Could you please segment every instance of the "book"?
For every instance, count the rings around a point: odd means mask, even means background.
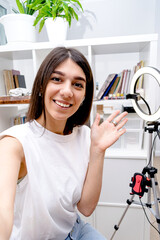
[[[3,70],[3,77],[5,85],[6,93],[6,95],[9,95],[9,90],[12,89],[12,85],[11,84],[9,70],[5,70],[7,69]]]
[[[15,87],[18,88],[19,88],[18,75],[13,75],[13,76],[15,83]]]
[[[20,75],[20,71],[18,70],[12,69],[12,75]]]
[[[12,69],[12,73],[14,82],[15,88],[18,88],[19,87],[18,82],[18,80],[16,76],[19,75],[20,75],[20,71],[18,70]]]
[[[115,76],[112,81],[111,81],[109,85],[105,91],[101,98],[102,99],[109,94],[109,92],[115,81],[118,75],[119,74],[115,74]]]
[[[125,88],[126,82],[128,71],[126,68],[124,71],[123,69],[123,80],[121,84],[120,93],[123,94],[124,94],[124,90]]]
[[[119,78],[120,76],[118,83],[114,92],[115,96],[117,93],[120,93],[120,90],[121,84],[123,80],[123,72],[122,72],[120,73],[119,74]]]
[[[11,89],[14,89],[15,87],[14,81],[13,77],[12,70],[8,70],[8,74],[11,87]]]
[[[130,75],[128,81],[127,87],[126,94],[130,93],[130,87],[132,79],[134,75],[135,69],[135,65],[131,71],[130,70]]]
[[[123,90],[125,82],[126,74],[127,74],[127,70],[123,70],[122,73],[122,78],[120,84],[119,90],[118,93],[123,94],[122,90]]]
[[[22,88],[26,88],[26,84],[24,75],[20,75],[22,74],[18,75],[15,75],[16,88],[17,87]]]
[[[107,78],[100,89],[98,93],[96,98],[98,99],[96,100],[100,100],[102,97],[107,88],[111,82],[114,78],[116,74],[114,72],[113,74],[109,74]]]
[[[120,76],[119,78],[118,74],[113,85],[110,90],[108,94],[113,94],[117,85],[119,81]]]
[[[142,88],[143,87],[143,83],[144,75],[141,75],[138,80],[136,86],[136,88],[137,90]],[[145,62],[142,61],[138,62],[136,68],[136,73],[140,68],[144,67],[144,63]]]
[[[129,94],[130,89],[128,89],[130,76],[131,75],[131,71],[130,68],[127,72],[126,80],[124,88],[124,94],[125,96],[128,92]]]

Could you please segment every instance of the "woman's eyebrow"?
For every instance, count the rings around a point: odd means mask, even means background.
[[[63,72],[59,71],[54,71],[52,72],[63,76],[65,75]]]
[[[80,76],[75,76],[74,79],[76,80],[80,80],[86,82],[86,79]],[[55,70],[55,71],[52,72],[54,73],[62,76],[66,76],[65,75],[63,72]]]
[[[86,82],[86,79],[80,76],[75,76],[74,79],[77,80],[83,81]]]

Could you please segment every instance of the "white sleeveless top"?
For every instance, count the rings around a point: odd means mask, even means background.
[[[27,174],[23,180],[17,185],[14,213],[14,224],[10,240],[64,240],[72,228],[76,220],[77,215],[76,210],[76,205],[81,197],[81,193],[88,165],[89,158],[90,138],[90,129],[86,126],[78,127],[74,128],[72,133],[68,135],[59,135],[44,129],[38,122],[34,121],[32,122],[28,122],[22,125],[15,126],[8,129],[0,134],[0,138],[6,135],[12,136],[18,139],[22,144],[25,156],[27,168]]]

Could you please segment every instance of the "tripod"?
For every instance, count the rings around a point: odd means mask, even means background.
[[[147,156],[148,163],[146,167],[143,169],[142,173],[135,173],[131,181],[133,182],[129,185],[132,187],[132,197],[126,201],[128,205],[127,206],[125,210],[120,219],[118,224],[114,226],[115,231],[114,232],[110,239],[111,240],[113,239],[116,233],[119,228],[121,223],[127,212],[131,204],[136,204],[144,206],[142,207],[146,207],[149,209],[156,219],[158,227],[158,231],[160,235],[160,213],[159,209],[160,197],[160,193],[156,176],[157,172],[157,169],[152,166],[152,161],[153,155],[151,147],[152,145],[152,138],[153,132],[157,132],[158,137],[160,138],[160,132],[158,131],[158,127],[160,124],[159,122],[148,122],[146,128],[145,126],[145,131],[148,131],[149,135],[149,140],[148,144],[149,144]],[[139,201],[134,201],[134,199],[135,195],[139,195],[140,199],[144,194],[146,192],[148,192],[147,201],[147,203],[137,202]],[[154,203],[151,203],[151,188],[153,192]],[[151,207],[154,205],[155,206],[155,210]],[[146,177],[146,172],[148,175],[148,177]]]

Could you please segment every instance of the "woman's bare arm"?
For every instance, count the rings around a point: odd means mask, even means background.
[[[14,204],[16,189],[17,181],[19,173],[21,162],[23,158],[24,155],[22,146],[18,140],[12,137],[5,136],[1,141],[0,139],[0,240],[8,240],[10,236],[12,230],[14,213]]]
[[[100,123],[100,117],[98,114],[94,122],[91,129],[91,140],[90,155],[90,159],[87,173],[82,192],[81,198],[78,204],[77,205],[78,209],[83,215],[87,216],[91,215],[95,208],[98,202],[101,190],[102,184],[103,167],[104,161],[105,150],[118,140],[120,136],[124,134],[126,130],[122,128],[125,124],[127,121],[127,117],[126,119],[127,112],[124,112],[120,114],[119,115],[120,111],[115,111],[114,113],[109,116],[107,120],[105,120],[102,124],[98,124]],[[114,119],[117,123],[116,127],[112,122]]]

